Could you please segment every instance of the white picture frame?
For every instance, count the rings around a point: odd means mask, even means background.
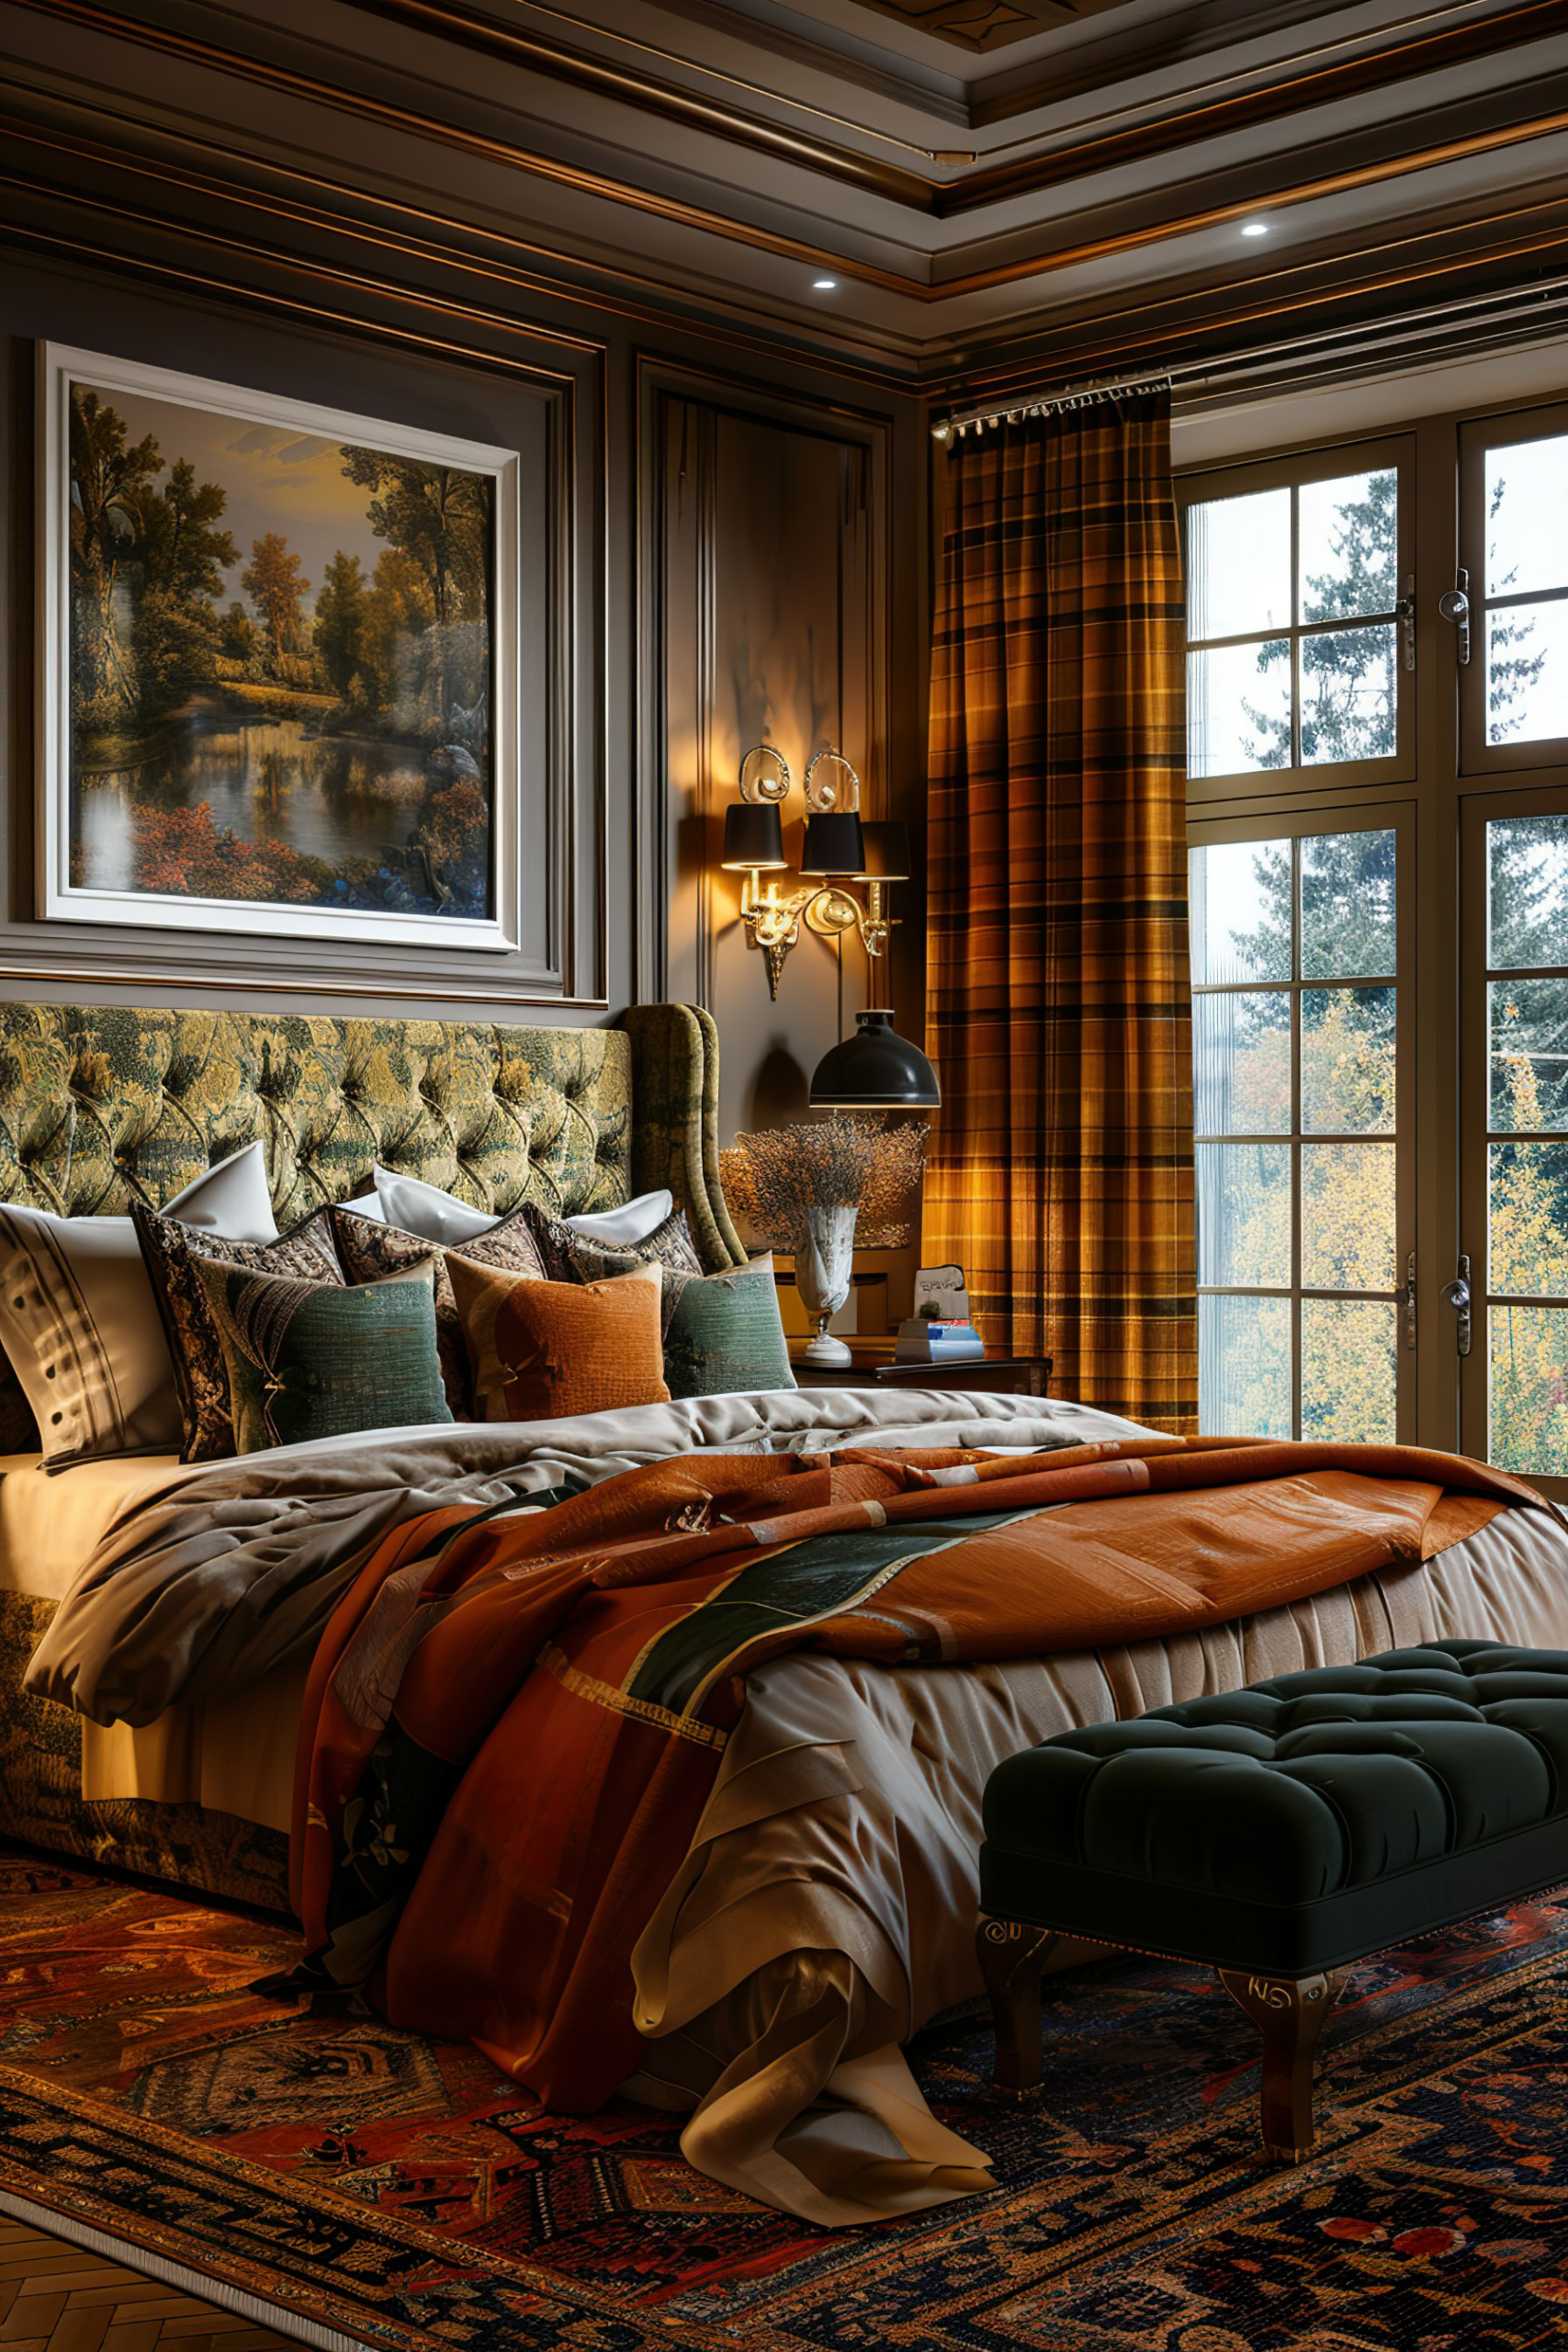
[[[38,707],[37,900],[44,921],[232,933],[237,929],[389,947],[428,946],[503,952],[519,947],[523,896],[518,712],[519,457],[515,451],[445,436],[245,388],[51,343],[39,355]],[[86,693],[103,669],[73,646],[73,596],[85,598],[85,638],[121,658],[134,639],[130,588],[116,581],[105,594],[103,561],[89,575],[85,554],[73,583],[73,522],[86,545],[85,508],[96,504],[96,470],[82,461],[88,498],[72,478],[72,424],[77,394],[100,396],[96,417],[118,397],[130,407],[125,439],[151,415],[172,418],[177,438],[181,411],[209,453],[231,424],[248,449],[231,462],[246,481],[244,516],[265,518],[268,491],[256,473],[278,459],[280,501],[299,490],[281,477],[284,463],[317,468],[319,483],[331,480],[331,445],[457,475],[459,492],[483,514],[483,500],[461,485],[470,476],[489,483],[482,637],[472,616],[478,524],[470,519],[460,608],[469,616],[438,640],[410,624],[393,650],[434,642],[442,670],[440,702],[446,708],[455,663],[466,678],[484,672],[484,709],[476,699],[436,725],[436,742],[400,719],[419,706],[414,689],[399,687],[396,704],[373,705],[360,673],[337,694],[336,713],[369,711],[372,725],[391,724],[390,735],[332,735],[333,715],[321,708],[321,731],[307,733],[304,719],[276,716],[306,697],[282,682],[282,672],[300,679],[310,663],[321,680],[315,612],[310,618],[310,653],[288,651],[276,629],[276,682],[249,677],[270,660],[266,648],[244,661],[213,653],[208,643],[220,599],[187,596],[182,613],[198,617],[204,636],[194,660],[221,660],[234,674],[214,682],[220,718],[202,738],[201,757],[218,777],[221,808],[231,812],[256,799],[255,760],[248,741],[259,727],[288,739],[288,750],[266,755],[307,777],[316,832],[353,818],[374,831],[380,808],[412,830],[378,869],[375,849],[317,854],[289,838],[288,811],[277,818],[269,839],[253,842],[228,820],[207,845],[205,865],[162,869],[209,875],[235,867],[235,855],[220,855],[224,842],[245,853],[252,886],[244,892],[158,887],[160,867],[143,846],[146,822],[172,808],[189,824],[216,828],[210,797],[202,820],[185,735],[170,735],[164,751],[148,752],[164,721],[144,726],[145,696],[121,676],[113,707],[135,721],[135,735],[85,724],[83,712],[102,713],[111,697]],[[488,886],[480,896],[478,852],[453,865],[459,887],[449,888],[430,845],[451,836],[432,827],[430,794],[454,780],[488,791]],[[332,865],[342,859],[331,899],[265,895],[268,877],[281,866],[291,888],[321,893],[329,888],[316,869]],[[333,795],[319,771],[338,770],[351,754],[374,781]],[[172,448],[139,494],[152,502],[164,496],[181,453]],[[89,746],[133,744],[123,766],[86,766]],[[208,564],[209,581],[222,572],[226,595],[245,574],[237,547],[232,565]],[[107,775],[120,798],[107,817],[85,796],[103,790]],[[294,646],[303,642],[303,594],[314,582],[291,592],[286,580],[283,597],[296,594]],[[246,615],[236,595],[226,624],[236,631]],[[320,505],[305,520],[321,545]],[[405,606],[422,593],[415,564]],[[376,543],[408,557],[408,548],[377,537]],[[261,543],[253,537],[252,571],[262,563]],[[197,484],[231,495],[235,482]],[[461,847],[479,838],[477,827],[457,837]],[[241,746],[224,765],[228,734]],[[440,911],[443,891],[455,910]],[[347,509],[354,493],[337,493]]]

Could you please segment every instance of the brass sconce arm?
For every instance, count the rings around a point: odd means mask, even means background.
[[[834,748],[817,752],[807,767],[803,788],[808,815],[799,888],[784,889],[777,878],[787,871],[778,807],[792,786],[789,765],[772,745],[763,743],[748,750],[739,765],[739,803],[727,809],[723,866],[744,875],[739,912],[750,945],[764,953],[771,995],[776,1000],[784,962],[799,939],[802,920],[818,936],[833,938],[856,931],[869,958],[886,954],[894,920],[888,909],[888,885],[908,873],[907,857],[886,863],[889,836],[903,843],[903,827],[897,825],[862,826],[859,811],[861,782],[852,763]],[[855,880],[867,884],[864,903],[849,885]],[[752,763],[772,762],[766,775]]]
[[[791,787],[791,772],[785,759],[771,745],[763,743],[751,747],[743,757],[739,769],[739,788],[741,799],[749,805],[779,804],[786,798]],[[751,761],[761,758],[771,759],[775,764],[775,773],[761,776],[750,773]]]
[[[826,762],[845,771],[852,796],[847,805],[850,810],[858,812],[861,786],[857,773],[847,758],[834,749],[825,749],[813,756],[807,765],[804,781],[804,792],[808,810],[813,814],[828,814],[839,806],[838,787],[829,779],[819,784],[816,780],[818,768]]]

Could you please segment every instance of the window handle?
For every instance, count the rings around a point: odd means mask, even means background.
[[[1443,1303],[1454,1309],[1457,1317],[1456,1344],[1458,1354],[1467,1356],[1471,1352],[1472,1331],[1471,1273],[1470,1256],[1461,1253],[1458,1258],[1456,1278],[1445,1286],[1441,1294]]]
[[[1407,672],[1414,672],[1416,665],[1416,611],[1415,581],[1413,574],[1405,577],[1403,594],[1395,604],[1394,610],[1398,619],[1403,665]]]
[[[1461,566],[1456,570],[1456,585],[1439,597],[1438,609],[1440,616],[1455,628],[1458,633],[1457,659],[1461,666],[1468,665],[1471,658],[1471,605],[1469,594],[1469,571]]]

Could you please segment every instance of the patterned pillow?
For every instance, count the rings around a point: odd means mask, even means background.
[[[703,1272],[683,1210],[675,1211],[641,1241],[631,1246],[613,1246],[583,1233],[526,1204],[516,1214],[530,1226],[547,1278],[555,1283],[594,1283],[629,1272],[638,1266],[656,1261],[679,1277],[700,1276]],[[660,1307],[666,1330],[679,1293],[679,1283],[666,1281]],[[464,1245],[464,1255],[477,1254],[471,1246]]]
[[[125,1215],[67,1218],[14,1203],[0,1210],[0,1341],[6,1352],[0,1385],[0,1451],[40,1451],[52,1464],[118,1452],[172,1449],[180,1442],[183,1398],[134,1221]],[[211,1245],[276,1241],[263,1147],[255,1142],[205,1170],[170,1201],[162,1213]]]
[[[118,1215],[62,1217],[20,1204],[0,1206],[0,1337],[39,1427],[43,1455],[53,1465],[117,1453],[173,1451],[179,1442],[180,1417],[169,1361],[131,1222]]]
[[[361,1215],[348,1203],[326,1210],[340,1261],[351,1283],[375,1281],[400,1272],[431,1257],[431,1240]],[[469,1364],[457,1305],[443,1255],[437,1251],[434,1295],[437,1340],[448,1404],[455,1419],[474,1417]],[[523,1279],[546,1280],[546,1269],[529,1218],[537,1213],[519,1211],[500,1221],[491,1231],[462,1243],[462,1255],[477,1263],[492,1266]]]
[[[475,1389],[486,1420],[535,1420],[667,1401],[671,1394],[662,1378],[660,1306],[662,1269],[655,1261],[604,1281],[583,1283],[545,1283],[476,1265],[466,1253],[449,1252],[447,1261],[472,1364]]]
[[[433,1260],[428,1257],[420,1266],[372,1283],[351,1286],[299,1276],[280,1276],[202,1261],[198,1271],[220,1336],[230,1383],[231,1409],[238,1453],[245,1453],[357,1430],[450,1421],[436,1348]]]
[[[220,1336],[200,1273],[203,1263],[342,1285],[344,1281],[325,1216],[317,1213],[273,1242],[236,1241],[137,1206],[131,1212],[135,1232],[164,1330],[184,1429],[181,1459],[189,1463],[225,1458],[236,1453],[236,1439],[231,1413],[229,1377]]]
[[[704,1277],[666,1279],[676,1295],[664,1334],[664,1374],[673,1398],[795,1387],[780,1315],[773,1258],[767,1254],[741,1269]]]

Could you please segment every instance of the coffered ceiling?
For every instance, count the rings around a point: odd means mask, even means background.
[[[864,0],[864,5],[914,32],[947,41],[978,54],[1021,40],[1043,28],[1057,29],[1110,6],[1123,5],[1123,0],[1083,0],[1083,5],[1072,6],[1070,0]]]
[[[502,254],[597,297],[660,303],[907,379],[986,390],[1035,374],[1119,372],[1452,305],[1552,304],[1568,272],[1568,6],[1562,0],[1368,0],[1330,9],[1295,0],[0,0],[9,170],[46,177],[74,141],[133,159],[214,182],[239,172],[290,200],[331,203],[320,157],[355,203],[416,217],[457,254]]]

